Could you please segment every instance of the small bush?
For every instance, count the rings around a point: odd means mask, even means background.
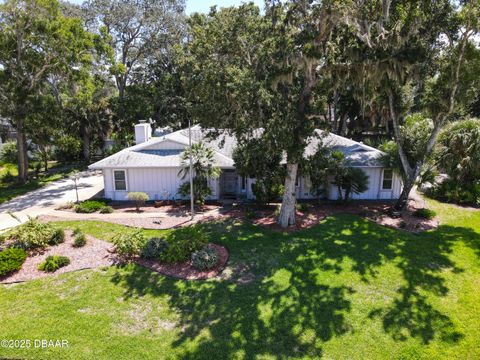
[[[80,248],[78,247],[82,247],[86,245],[87,241],[85,234],[81,233],[79,233],[76,235],[75,236],[73,244],[73,247]]]
[[[171,233],[167,240],[168,244],[168,248],[160,255],[160,259],[165,262],[170,263],[183,262],[188,260],[192,252],[202,249],[207,243],[207,238],[204,232],[197,226],[192,226],[188,227],[182,228]]]
[[[8,141],[0,147],[0,160],[6,163],[11,163],[15,164],[18,160],[18,156],[17,145],[16,141]]]
[[[209,247],[205,247],[204,249],[193,252],[191,256],[192,266],[199,270],[207,270],[213,268],[218,262],[218,255],[217,251],[213,248]]]
[[[304,213],[308,211],[310,207],[310,204],[303,202],[296,204],[296,209],[301,212]]]
[[[75,206],[75,212],[80,213],[92,213],[97,211],[105,207],[105,201],[99,200],[86,200]]]
[[[127,258],[131,258],[140,254],[141,251],[145,245],[146,241],[141,229],[136,229],[136,230],[124,233],[118,235],[113,238],[113,243],[115,244],[117,253],[121,256]]]
[[[429,219],[433,219],[436,215],[436,212],[432,210],[425,208],[420,208],[422,209],[418,209],[414,212],[414,216],[421,218],[431,220]]]
[[[52,255],[54,256],[48,256],[38,267],[39,270],[47,272],[54,272],[58,270],[60,268],[66,266],[70,264],[70,260],[68,257],[56,255]]]
[[[152,238],[148,240],[144,246],[141,251],[141,257],[148,259],[158,259],[163,252],[168,248],[168,243],[165,239],[159,238]]]
[[[13,242],[14,247],[21,248],[25,250],[29,250],[48,247],[47,246],[56,243],[54,237],[58,237],[59,235],[56,228],[49,224],[42,223],[35,219],[30,219],[29,221],[15,228],[6,234],[5,239]]]
[[[140,209],[140,206],[144,205],[146,201],[150,200],[149,199],[148,195],[146,193],[142,192],[129,192],[127,196],[128,200],[133,201],[135,204],[137,213]]]
[[[8,248],[0,252],[0,276],[4,276],[16,271],[20,269],[25,260],[27,256],[26,251],[22,249],[14,248]]]
[[[110,206],[102,206],[104,207],[100,208],[99,212],[102,214],[106,214],[113,213],[114,211],[114,209]]]
[[[73,230],[73,235],[75,236],[82,233],[81,229],[77,227]]]
[[[251,220],[256,219],[258,216],[255,210],[251,208],[247,208],[245,212],[245,215],[246,219]]]
[[[57,245],[64,242],[65,238],[65,233],[63,229],[59,228],[58,228],[56,229],[55,229],[52,237],[49,243],[49,245]]]

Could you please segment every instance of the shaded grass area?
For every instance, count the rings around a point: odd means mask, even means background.
[[[42,187],[53,181],[59,180],[68,176],[81,167],[75,166],[61,167],[53,164],[47,173],[40,173],[38,178],[34,179],[32,174],[32,179],[24,184],[18,184],[16,178],[18,175],[18,170],[15,164],[4,163],[0,165],[0,204],[31,191]]]
[[[275,233],[247,224],[229,222],[204,225],[210,240],[228,247],[231,257],[222,278],[208,281],[185,281],[165,277],[133,264],[127,266],[77,272],[14,286],[0,286],[0,339],[51,338],[68,339],[70,346],[66,349],[0,349],[0,357],[63,359],[145,359],[182,358],[187,359],[250,358],[275,359],[281,358],[386,359],[479,358],[480,284],[480,211],[465,215],[462,210],[435,203],[428,203],[444,221],[438,230],[416,235],[383,227],[356,216],[342,215],[329,218],[317,226],[301,232],[286,234]],[[80,227],[85,233],[108,240],[116,233],[126,230],[123,226],[96,222],[64,222],[65,227]],[[165,232],[149,230],[147,236],[160,236]]]

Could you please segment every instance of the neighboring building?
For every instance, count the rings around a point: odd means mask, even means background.
[[[151,137],[152,131],[149,123],[142,122],[135,126],[135,134],[136,144],[89,166],[89,168],[103,171],[105,191],[105,197],[115,200],[126,200],[128,192],[139,191],[147,193],[152,200],[180,198],[177,192],[180,185],[189,179],[181,179],[178,175],[181,168],[181,154],[189,144],[188,129],[172,132],[159,137]],[[342,151],[350,166],[362,168],[369,177],[369,189],[362,194],[352,194],[352,199],[397,199],[402,191],[402,182],[400,176],[390,169],[384,167],[381,161],[382,151],[334,134],[328,134],[321,141],[319,137],[312,137],[305,151],[305,157],[315,153],[320,141],[336,150]],[[234,198],[254,199],[251,186],[256,179],[238,176],[232,156],[236,141],[234,137],[226,135],[214,140],[209,140],[199,126],[194,126],[191,131],[193,142],[203,141],[207,145],[215,150],[215,164],[223,170],[219,179],[210,179],[209,184],[213,193],[210,199]],[[300,175],[297,180],[296,194],[298,199],[312,199],[309,179]],[[338,199],[338,192],[336,186],[330,184],[325,192],[327,199]]]

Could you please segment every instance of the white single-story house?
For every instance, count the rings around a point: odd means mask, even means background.
[[[135,126],[135,145],[118,152],[89,166],[90,169],[103,170],[105,197],[114,200],[126,200],[128,192],[146,192],[151,200],[176,199],[180,198],[177,192],[180,185],[189,179],[183,179],[178,175],[181,168],[181,154],[189,144],[189,134],[188,129],[163,134],[153,138],[150,124],[142,122]],[[397,199],[402,191],[402,179],[396,172],[384,167],[381,160],[382,152],[364,144],[331,133],[322,137],[312,137],[305,151],[305,157],[315,153],[320,141],[336,150],[343,151],[349,166],[362,168],[369,177],[369,189],[361,194],[352,194],[352,199]],[[203,142],[215,151],[215,165],[221,168],[222,172],[218,179],[209,179],[209,185],[212,190],[211,200],[228,198],[245,199],[255,199],[251,188],[256,179],[243,177],[237,174],[232,156],[236,141],[234,137],[226,135],[213,140],[206,137],[206,133],[198,125],[191,128],[192,142]],[[316,197],[311,193],[309,178],[298,174],[296,192],[297,199],[311,199]],[[325,197],[334,200],[338,198],[338,189],[330,183],[325,190]]]

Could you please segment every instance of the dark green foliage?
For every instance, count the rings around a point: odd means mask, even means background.
[[[444,129],[439,137],[437,156],[439,167],[445,171],[452,179],[466,185],[472,182],[480,180],[480,119],[470,119],[451,124]]]
[[[29,221],[11,230],[5,235],[5,239],[13,242],[14,246],[20,248],[27,250],[42,248],[44,248],[48,246],[57,244],[59,239],[61,239],[62,235],[61,231],[60,231],[48,223],[42,223],[35,219],[30,219]]]
[[[257,180],[252,186],[252,191],[255,196],[256,202],[261,205],[265,205],[271,202],[280,200],[284,192],[284,186],[278,183],[274,183],[268,180]]]
[[[352,168],[346,167],[339,170],[334,176],[334,181],[331,183],[337,186],[339,194],[339,199],[347,201],[349,200],[352,193],[359,194],[367,190],[368,190],[369,178],[367,174],[363,170],[359,168]]]
[[[182,179],[186,179],[189,174],[190,154],[192,159],[192,169],[194,174],[193,185],[193,189],[195,202],[201,206],[203,206],[207,197],[211,195],[212,191],[208,184],[208,179],[217,179],[221,173],[221,169],[215,166],[215,151],[202,143],[192,144],[191,152],[188,148],[182,154],[182,168],[179,173]],[[181,196],[190,198],[190,183],[188,180],[179,187],[178,192]]]
[[[73,246],[77,248],[85,246],[87,242],[87,238],[86,238],[85,234],[81,233],[77,233],[74,238]]]
[[[144,246],[146,242],[146,239],[143,234],[141,229],[137,229],[122,233],[114,237],[112,241],[115,245],[117,253],[121,256],[125,258],[130,259],[134,257],[139,255]]]
[[[425,208],[420,208],[415,211],[414,214],[417,217],[430,220],[431,219],[432,219],[436,216],[436,212],[433,210],[432,210]]]
[[[73,230],[73,234],[74,236],[82,233],[81,229],[77,227]]]
[[[207,236],[199,226],[191,226],[189,227],[181,228],[173,232],[167,237],[168,247],[161,255],[160,258],[163,262],[172,263],[183,262],[189,259],[191,253],[204,247],[207,243]]]
[[[192,266],[201,271],[210,269],[217,265],[219,257],[217,252],[214,248],[210,247],[206,247],[202,249],[197,251],[192,252],[191,258]]]
[[[105,207],[105,201],[103,200],[86,200],[75,206],[75,212],[80,213],[92,213],[97,211]]]
[[[249,207],[245,209],[245,215],[246,219],[251,220],[256,219],[258,217],[257,213],[253,208]]]
[[[301,212],[307,212],[310,208],[312,206],[308,203],[304,202],[299,202],[301,203],[297,203],[296,208]]]
[[[238,173],[243,176],[255,178],[256,182],[251,186],[257,203],[263,205],[278,200],[282,197],[284,190],[283,182],[285,174],[284,168],[280,165],[281,157],[281,151],[276,151],[272,144],[263,138],[259,138],[250,140],[236,148],[233,154],[233,158]]]
[[[165,239],[161,238],[150,238],[142,249],[141,252],[141,257],[148,259],[158,259],[163,252],[168,248],[168,243]]]
[[[65,234],[64,230],[60,228],[56,228],[54,231],[53,235],[49,243],[51,245],[57,245],[64,242],[65,238]]]
[[[107,214],[115,212],[114,211],[114,209],[110,206],[102,206],[104,207],[100,208],[99,213],[103,214]]]
[[[207,180],[197,177],[193,178],[193,186],[195,203],[199,205],[199,206],[203,206],[205,202],[206,198],[212,194],[212,190],[207,184]],[[190,182],[188,181],[180,185],[178,190],[178,194],[186,198],[190,199]]]
[[[60,268],[66,266],[70,264],[70,259],[67,257],[58,255],[54,255],[52,256],[48,256],[38,267],[38,269],[47,272],[54,272],[58,270]]]
[[[457,181],[450,179],[448,179],[439,184],[436,184],[432,189],[427,192],[427,195],[433,198],[449,202],[475,206],[480,207],[480,181],[472,182],[468,184],[462,184]]]
[[[8,248],[0,252],[0,277],[7,275],[11,273],[20,269],[25,260],[27,256],[26,251],[22,249],[16,248]]]
[[[73,162],[77,161],[81,159],[81,142],[76,138],[72,136],[60,136],[56,141],[54,155],[56,160],[63,163]]]
[[[17,161],[18,156],[17,145],[15,141],[9,141],[4,144],[0,146],[0,161],[7,163],[11,163],[15,164]]]

